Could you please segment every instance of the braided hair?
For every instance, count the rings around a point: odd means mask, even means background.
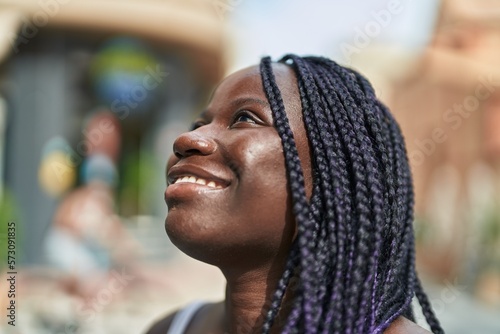
[[[266,96],[271,106],[275,127],[282,141],[298,234],[293,244],[284,271],[267,312],[262,333],[269,333],[282,308],[285,292],[293,289],[293,297],[285,322],[281,324],[283,333],[381,333],[401,314],[414,321],[411,302],[415,294],[433,333],[444,333],[423,290],[415,270],[414,236],[412,227],[414,199],[411,174],[403,137],[398,125],[389,111],[376,97],[373,88],[363,76],[326,58],[287,55],[278,61],[289,65],[296,72],[305,128],[311,149],[313,184],[311,199],[307,198],[303,173],[294,137],[287,118],[282,98],[273,73],[270,57],[263,58],[259,67]],[[299,282],[292,288],[290,283],[295,276]]]

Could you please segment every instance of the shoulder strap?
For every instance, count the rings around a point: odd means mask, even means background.
[[[191,303],[183,309],[178,312],[173,319],[167,334],[183,334],[190,323],[192,319],[195,314],[205,303],[200,301],[196,301]]]

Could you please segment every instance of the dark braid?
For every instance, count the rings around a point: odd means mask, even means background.
[[[298,234],[275,293],[263,327],[263,333],[269,333],[281,309],[285,293],[290,289],[290,280],[296,276],[299,283],[292,291],[292,303],[281,333],[381,333],[401,314],[413,320],[411,301],[415,293],[433,333],[443,333],[418,279],[415,269],[415,258],[413,227],[413,211],[414,199],[411,174],[403,138],[399,127],[387,108],[378,100],[369,82],[357,72],[345,68],[326,58],[287,55],[280,61],[290,65],[296,73],[305,127],[311,149],[313,182],[313,191],[310,200],[306,195],[303,173],[293,135],[273,72],[270,57],[263,58],[260,67],[264,89],[272,110],[275,127],[282,141]]]
[[[305,191],[304,178],[293,134],[290,128],[279,89],[272,73],[270,58],[265,58],[262,62],[263,69],[262,74],[263,85],[272,108],[275,126],[282,140],[285,158],[287,162],[287,171],[290,181],[290,185],[298,229],[301,236],[298,240],[298,245],[300,253],[300,264],[302,268],[306,268],[308,263],[314,263],[314,254],[309,253],[308,244],[313,238],[313,229],[310,228],[311,222],[309,218],[309,207]],[[310,328],[313,326],[312,309],[316,302],[314,298],[312,300],[308,300],[306,305],[300,305],[306,328]],[[301,275],[303,291],[313,291],[314,282],[311,282],[310,276],[304,277]],[[290,266],[293,261],[288,261],[285,271],[291,270]],[[300,270],[302,274],[306,270]]]

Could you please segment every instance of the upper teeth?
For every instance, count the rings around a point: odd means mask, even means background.
[[[183,176],[185,177],[181,177],[176,180],[175,180],[174,184],[181,183],[193,183],[198,184],[205,185],[212,188],[222,188],[222,186],[218,184],[217,184],[213,181],[208,181],[202,178],[198,178],[194,176]]]

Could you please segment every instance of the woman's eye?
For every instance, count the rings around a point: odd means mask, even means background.
[[[257,123],[252,117],[245,113],[242,113],[237,116],[234,121],[234,124],[239,123],[246,123],[257,124]]]

